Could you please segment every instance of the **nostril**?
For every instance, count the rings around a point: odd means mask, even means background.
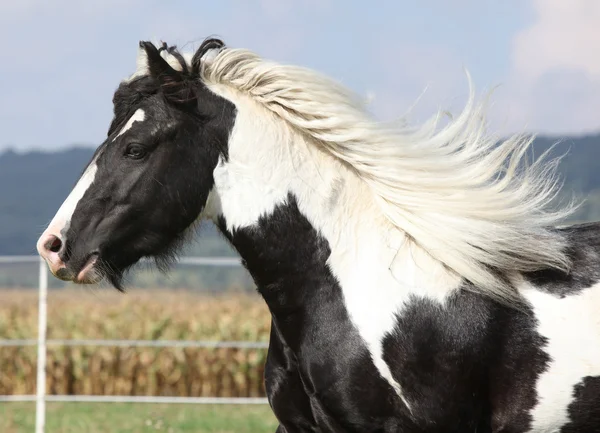
[[[58,238],[56,238],[52,243],[49,248],[52,252],[56,252],[56,253],[61,250],[62,245],[62,241]]]
[[[61,239],[54,235],[51,235],[47,241],[46,240],[45,246],[46,250],[56,253],[58,253],[62,247],[62,243]]]

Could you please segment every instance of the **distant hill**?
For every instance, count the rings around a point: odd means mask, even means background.
[[[74,148],[69,150],[52,153],[38,152],[29,152],[21,155],[9,150],[0,156],[0,254],[34,254],[36,240],[52,217],[74,184],[92,154],[93,150],[84,148]]]
[[[534,155],[538,156],[549,148],[555,145],[552,151],[552,155],[565,155],[559,166],[559,170],[564,179],[563,196],[571,197],[575,196],[578,200],[585,199],[584,203],[570,220],[570,222],[583,222],[600,220],[600,134],[577,137],[566,137],[561,139],[545,137],[538,137],[533,144]]]
[[[71,149],[54,152],[45,152],[35,151],[20,154],[10,150],[0,154],[0,255],[25,255],[36,254],[35,245],[37,239],[54,215],[73,187],[93,153],[93,149],[84,147],[76,147]],[[196,242],[189,246],[187,253],[197,255],[234,255],[233,250],[224,241],[213,225],[206,223],[200,229],[202,236],[202,243]]]
[[[56,211],[73,186],[94,151],[90,148],[77,147],[66,150],[53,152],[36,152],[18,153],[9,150],[0,155],[0,255],[35,254],[35,243],[39,235]],[[580,210],[575,219],[581,221],[600,219],[600,135],[562,139],[554,151],[559,154],[568,153],[561,165],[561,171],[565,178],[565,193],[575,192],[588,197],[588,201]],[[234,254],[212,225],[207,225],[200,242],[191,246],[189,252],[195,254]],[[537,156],[558,140],[554,138],[539,137],[532,148]]]

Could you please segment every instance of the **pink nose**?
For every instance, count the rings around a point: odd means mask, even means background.
[[[53,274],[57,275],[61,269],[65,269],[66,265],[59,256],[59,253],[63,246],[62,240],[56,235],[48,233],[44,233],[39,239],[37,245],[37,250],[41,257],[45,259],[49,267]]]

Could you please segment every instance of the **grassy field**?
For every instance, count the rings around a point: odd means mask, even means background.
[[[46,433],[138,433],[153,432],[176,433],[183,432],[208,433],[274,433],[277,423],[269,407],[265,405],[235,406],[132,404],[47,403]],[[29,433],[34,431],[35,421],[35,403],[1,403],[0,408],[0,432],[5,433]]]
[[[267,307],[257,294],[225,294],[218,296],[209,296],[182,290],[133,290],[125,294],[110,290],[61,289],[50,291],[48,298],[48,339],[128,339],[269,341],[270,318]],[[47,392],[52,394],[200,396],[247,397],[264,397],[263,375],[266,350],[183,348],[125,348],[84,346],[86,347],[49,347],[47,358]],[[37,295],[36,291],[0,290],[0,338],[17,339],[35,338],[37,331]],[[3,347],[0,353],[0,394],[30,394],[35,392],[35,375],[36,352],[34,347]]]
[[[48,299],[48,339],[131,339],[268,341],[271,317],[261,298],[255,294],[230,293],[214,296],[182,290],[132,290],[125,294],[106,289],[75,288],[50,291]],[[49,347],[46,388],[49,394],[67,394],[264,397],[263,371],[266,350],[81,347]],[[227,406],[94,403],[47,403],[47,433],[63,433],[214,432],[274,432],[277,424],[267,405]],[[0,338],[15,339],[35,339],[37,332],[37,292],[32,290],[0,290]],[[35,394],[36,348],[2,347],[0,351],[0,394]],[[35,420],[33,403],[0,403],[0,433],[33,432]]]

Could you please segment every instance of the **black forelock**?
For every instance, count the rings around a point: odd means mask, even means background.
[[[192,58],[191,65],[187,63],[182,55],[178,50],[176,45],[170,46],[165,42],[162,42],[161,46],[157,48],[152,44],[148,42],[140,42],[140,45],[152,50],[156,50],[159,54],[162,51],[166,51],[171,55],[177,59],[181,67],[180,75],[183,80],[199,80],[201,71],[202,62],[202,58],[209,50],[216,49],[222,49],[225,47],[225,43],[221,39],[215,38],[206,38],[197,50]]]
[[[177,59],[181,67],[184,74],[190,74],[190,70],[188,65],[183,56],[179,52],[175,46],[171,46],[169,47],[167,43],[163,42],[161,47],[158,50],[159,53],[164,50]]]

